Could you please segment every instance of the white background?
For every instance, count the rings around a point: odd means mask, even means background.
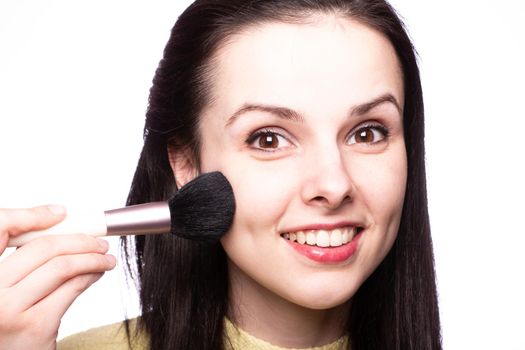
[[[525,5],[521,0],[487,1],[419,1],[397,0],[391,2],[404,17],[419,53],[426,107],[428,186],[445,349],[525,349],[523,330],[525,326],[525,230],[523,225],[525,188],[523,132],[525,128],[524,96],[525,70]],[[190,1],[129,1],[1,0],[0,5],[0,207],[29,206],[46,203],[62,203],[74,208],[114,208],[124,204],[141,146],[144,117],[151,80],[174,21]],[[128,293],[119,265],[116,271],[109,273],[77,301],[63,319],[60,337],[95,326],[121,320],[125,315],[134,316],[138,311],[133,289]],[[118,256],[117,241],[112,239],[112,252]]]

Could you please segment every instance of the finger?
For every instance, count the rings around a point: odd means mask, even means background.
[[[30,231],[46,229],[60,222],[65,217],[66,212],[64,207],[55,205],[47,205],[24,209],[0,209],[0,235],[16,236],[16,235]]]
[[[52,293],[43,299],[26,312],[37,315],[45,315],[51,319],[56,320],[60,320],[77,297],[102,277],[104,273],[91,273],[77,276],[67,281],[58,288]]]
[[[25,278],[9,289],[13,293],[18,297],[13,301],[13,306],[16,310],[25,311],[52,293],[69,280],[77,276],[87,274],[104,272],[114,268],[116,261],[114,256],[93,253],[82,254],[59,256],[54,258],[34,271]]]
[[[9,236],[8,234],[4,234],[0,233],[0,255],[4,252],[9,240]]]
[[[61,318],[74,300],[86,289],[101,277],[104,273],[95,273],[78,276],[66,282],[50,295],[31,308],[22,313],[17,315],[19,321],[30,333],[26,336],[38,339],[44,339],[49,338],[52,343],[56,338]]]
[[[63,236],[48,236],[37,239],[21,247],[0,263],[0,288],[4,288],[12,286],[20,281],[32,272],[53,258],[60,255],[66,255],[92,253],[106,253],[108,249],[108,244],[105,240],[85,235],[65,235]]]

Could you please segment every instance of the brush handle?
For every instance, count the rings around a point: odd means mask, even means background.
[[[152,203],[143,204],[110,210],[104,212],[82,213],[68,213],[64,220],[56,225],[44,230],[28,232],[11,238],[8,243],[8,247],[17,247],[39,237],[53,235],[60,235],[83,234],[97,237],[102,236],[115,236],[137,234],[154,234],[169,233],[171,230],[170,208],[168,202],[154,202]]]
[[[106,236],[107,231],[104,212],[94,213],[76,213],[72,212],[67,214],[63,221],[47,229],[25,233],[11,238],[8,242],[8,247],[18,247],[27,243],[32,240],[42,236],[76,234],[84,234],[94,236]]]

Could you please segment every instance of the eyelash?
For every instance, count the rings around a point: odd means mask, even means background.
[[[378,141],[374,141],[369,143],[364,143],[367,145],[372,145],[381,142],[385,141],[390,135],[390,130],[385,126],[381,124],[375,123],[368,123],[370,124],[366,124],[358,126],[355,130],[351,132],[347,138],[347,142],[353,137],[354,137],[360,132],[366,130],[374,130],[378,131],[382,134],[383,138],[382,139]]]
[[[250,146],[254,149],[259,151],[268,152],[274,152],[278,151],[278,149],[274,150],[262,148],[254,146],[253,147],[253,143],[263,136],[268,135],[270,135],[278,137],[285,139],[289,143],[291,143],[288,138],[280,133],[275,131],[275,130],[268,128],[262,128],[264,129],[260,129],[249,135],[245,142],[246,144]]]

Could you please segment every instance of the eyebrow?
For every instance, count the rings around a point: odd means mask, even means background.
[[[394,96],[389,93],[387,93],[369,102],[358,105],[352,108],[350,116],[358,116],[363,115],[367,113],[374,108],[384,103],[390,103],[394,105],[401,116],[404,114],[398,102]]]
[[[296,122],[303,122],[304,118],[294,110],[288,108],[268,105],[256,104],[244,104],[241,108],[236,111],[233,115],[228,118],[226,125],[230,125],[241,115],[248,112],[253,111],[260,111],[272,114],[282,119],[288,120]]]
[[[303,122],[304,118],[300,114],[293,110],[288,108],[270,105],[258,104],[245,104],[227,119],[226,126],[230,125],[240,116],[245,113],[253,111],[259,111],[272,114],[282,119],[297,122]],[[364,115],[374,108],[385,103],[390,103],[394,105],[401,116],[404,114],[396,98],[391,93],[387,93],[368,102],[357,105],[352,108],[350,114],[352,117]]]

